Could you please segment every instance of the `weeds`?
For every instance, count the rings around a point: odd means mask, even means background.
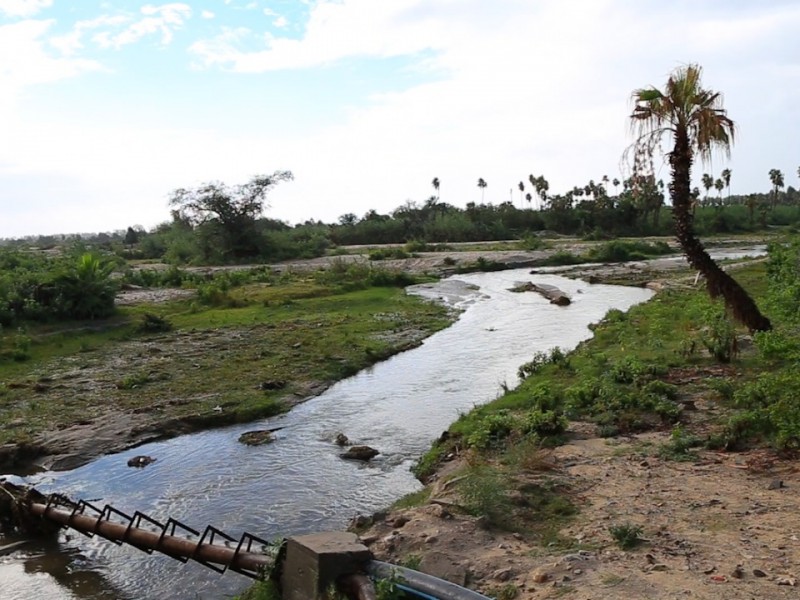
[[[623,550],[630,550],[636,547],[643,541],[641,537],[644,529],[640,526],[627,523],[623,524],[615,525],[609,527],[609,531],[612,537],[619,548]]]

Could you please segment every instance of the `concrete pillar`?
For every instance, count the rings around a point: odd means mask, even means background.
[[[287,540],[286,553],[282,568],[281,583],[283,600],[321,600],[330,586],[335,584],[337,579],[343,575],[363,572],[366,563],[372,559],[372,555],[366,546],[358,542],[357,534],[346,532],[328,532],[294,537]]]

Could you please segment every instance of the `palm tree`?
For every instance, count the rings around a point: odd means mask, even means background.
[[[436,196],[438,200],[439,196],[440,181],[438,177],[434,177],[432,181],[432,185],[436,192]]]
[[[728,204],[730,204],[730,191],[731,169],[726,167],[721,173],[721,177],[728,191]]]
[[[718,205],[722,205],[722,191],[725,187],[724,181],[720,178],[717,178],[714,183],[714,186],[718,193]]]
[[[710,190],[714,185],[714,181],[713,176],[705,172],[702,176],[702,184],[706,191],[706,193],[704,201],[704,205],[708,204],[708,194]]]
[[[525,188],[524,184],[521,180],[518,184],[518,188],[520,193],[520,200],[521,208],[523,205],[523,201],[522,203]]]
[[[752,331],[771,330],[771,323],[759,310],[755,303],[745,290],[709,256],[694,231],[691,209],[691,170],[696,155],[703,161],[708,161],[715,149],[728,154],[735,135],[735,125],[723,107],[721,94],[701,87],[701,69],[697,64],[678,67],[669,77],[664,91],[652,87],[635,90],[632,95],[634,103],[631,125],[639,134],[634,146],[655,152],[662,137],[668,135],[673,145],[672,150],[667,154],[672,180],[669,186],[676,236],[690,265],[704,275],[708,292],[712,298],[722,297],[733,317]]]
[[[773,191],[772,189],[773,196],[772,207],[774,208],[777,204],[780,189],[784,188],[784,176],[782,172],[778,169],[770,169],[769,174],[770,180],[773,186]]]
[[[611,182],[615,189],[615,195],[618,195],[617,190],[618,186],[620,185],[620,181],[619,179],[615,177]]]
[[[482,196],[482,204],[484,200],[485,188],[486,188],[488,184],[487,183],[483,178],[479,178],[477,185],[481,190]]]

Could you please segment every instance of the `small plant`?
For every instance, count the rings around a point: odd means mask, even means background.
[[[403,567],[414,570],[419,570],[420,565],[422,560],[422,556],[418,554],[409,554],[400,563]]]
[[[641,537],[643,530],[642,526],[634,525],[629,523],[625,523],[609,527],[609,531],[616,544],[623,550],[630,550],[636,547],[643,541]]]
[[[518,586],[512,583],[506,584],[506,585],[492,589],[487,592],[489,596],[494,598],[497,600],[512,600],[518,596],[519,592]]]
[[[130,390],[135,389],[149,382],[150,378],[149,374],[143,372],[141,373],[135,373],[127,375],[116,383],[116,388],[123,390]]]
[[[501,526],[507,523],[511,507],[507,492],[507,481],[497,470],[484,465],[478,465],[471,468],[460,483],[459,488],[464,507],[472,515],[485,517],[490,525]]]
[[[735,329],[733,324],[723,310],[717,309],[706,314],[706,326],[701,334],[701,341],[712,356],[722,363],[730,363],[732,359],[738,355],[738,346]]]
[[[669,441],[660,447],[658,454],[662,458],[666,460],[681,461],[693,461],[697,459],[697,454],[691,449],[702,446],[704,442],[701,438],[687,433],[682,426],[678,425],[673,428]]]
[[[168,332],[172,330],[173,326],[166,318],[148,312],[143,314],[142,319],[138,327],[138,331],[142,333],[157,333]]]

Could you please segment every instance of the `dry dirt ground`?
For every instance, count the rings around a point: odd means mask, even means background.
[[[458,510],[457,485],[447,486],[448,476],[464,466],[457,460],[447,464],[432,484],[431,499],[423,506],[390,512],[360,534],[377,558],[401,565],[412,557],[419,569],[505,600],[559,598],[590,600],[633,598],[663,599],[696,598],[720,600],[800,598],[800,478],[797,460],[786,460],[757,451],[737,454],[701,452],[696,462],[680,462],[660,460],[649,449],[668,438],[667,432],[608,440],[579,434],[580,424],[573,424],[574,439],[547,456],[551,472],[527,475],[532,478],[558,478],[580,511],[559,532],[561,538],[573,541],[573,548],[556,550],[536,544],[535,537],[484,528],[481,520]],[[637,548],[625,552],[616,546],[608,528],[623,522],[641,526],[644,540]]]

